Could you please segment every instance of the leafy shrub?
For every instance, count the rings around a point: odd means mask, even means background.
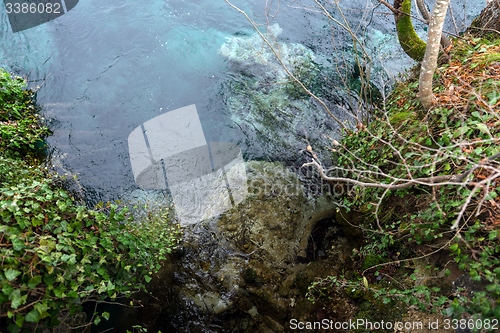
[[[43,151],[43,138],[51,133],[48,128],[40,124],[41,119],[32,98],[33,92],[26,90],[26,81],[19,77],[13,77],[3,69],[0,69],[0,154],[7,155],[14,157],[26,156],[27,154],[36,155],[35,153]]]
[[[41,166],[30,165],[20,156],[32,153],[38,136],[47,133],[47,129],[38,125],[32,102],[26,99],[28,93],[22,90],[25,82],[17,78],[13,79],[7,74],[0,72],[0,94],[2,141],[0,145],[0,248],[0,327],[6,326],[10,332],[29,331],[57,324],[60,313],[74,314],[81,311],[83,302],[127,297],[136,291],[145,289],[145,283],[149,282],[153,273],[159,270],[161,263],[178,243],[180,231],[179,227],[172,224],[165,207],[134,221],[127,208],[111,204],[103,205],[95,210],[76,204],[68,192],[59,187],[60,180]],[[26,131],[16,132],[15,137],[6,141],[6,128],[21,129],[24,115],[31,119]],[[107,312],[93,318],[96,325],[102,318],[109,319]]]
[[[443,180],[439,186],[430,186],[423,182],[399,189],[390,189],[379,187],[354,187],[344,198],[344,208],[362,215],[361,224],[368,244],[357,250],[360,257],[361,275],[376,280],[376,296],[386,302],[390,299],[427,309],[432,305],[434,310],[443,310],[446,315],[470,318],[500,318],[500,221],[500,187],[498,181],[500,146],[500,66],[498,59],[500,40],[471,39],[456,41],[450,61],[437,70],[435,91],[438,103],[421,120],[420,116],[422,109],[418,97],[418,81],[415,77],[399,85],[385,103],[386,108],[374,116],[372,121],[353,133],[347,133],[339,146],[335,147],[336,169],[345,177],[372,184],[401,184],[418,178],[439,177]],[[451,256],[458,267],[481,287],[473,293],[456,290],[442,290],[434,286],[416,285],[404,268],[389,270],[395,263],[412,262],[413,258],[429,256],[439,251]],[[397,279],[399,284],[385,287],[378,275]],[[385,263],[369,263],[374,256],[384,259]]]

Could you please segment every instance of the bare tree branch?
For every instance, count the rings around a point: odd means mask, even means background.
[[[302,165],[303,167],[312,166],[316,167],[322,179],[332,182],[341,182],[368,188],[379,188],[392,190],[408,188],[417,185],[437,186],[450,185],[455,185],[462,186],[466,184],[462,181],[467,175],[467,173],[456,175],[448,175],[436,176],[421,178],[417,178],[406,180],[401,179],[390,184],[388,184],[377,182],[363,182],[355,179],[342,177],[333,177],[327,176],[322,166],[317,162],[313,160],[313,161]],[[405,181],[401,184],[394,184],[399,181]]]
[[[379,2],[380,3],[384,5],[394,13],[392,14],[398,14],[400,11],[395,8],[386,1],[384,0],[378,0]]]

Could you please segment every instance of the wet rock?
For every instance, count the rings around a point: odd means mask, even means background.
[[[333,199],[330,195],[325,195],[312,199],[305,194],[303,187],[296,175],[277,163],[249,162],[246,167],[249,178],[249,196],[246,202],[227,212],[218,220],[217,225],[221,235],[229,241],[233,247],[247,254],[255,254],[264,262],[272,265],[273,270],[277,268],[283,269],[295,261],[297,256],[304,256],[311,230],[318,221],[333,215],[336,207]]]
[[[308,318],[315,315],[314,305],[305,299],[307,288],[314,278],[334,274],[346,261],[352,248],[343,239],[340,230],[332,220],[336,207],[334,200],[328,193],[313,198],[307,195],[297,175],[277,163],[251,161],[245,164],[248,179],[249,195],[247,199],[218,218],[195,225],[186,230],[182,254],[171,262],[171,269],[164,271],[171,277],[159,276],[153,283],[159,283],[164,279],[170,279],[172,284],[156,290],[155,297],[161,300],[163,292],[169,295],[162,314],[168,325],[157,322],[151,327],[155,330],[175,329],[184,332],[285,332],[290,318]],[[316,240],[316,253],[324,254],[307,259],[310,238],[319,224],[326,236]],[[298,262],[313,260],[308,264]]]
[[[348,122],[350,118],[345,109],[339,106],[347,96],[340,96],[341,90],[333,91],[330,87],[342,85],[342,81],[336,76],[337,70],[331,66],[331,59],[321,56],[302,44],[281,42],[279,36],[283,31],[277,23],[267,27],[266,35],[272,46],[280,52],[281,63],[257,32],[248,36],[232,36],[220,47],[219,53],[227,59],[229,64],[230,79],[223,83],[224,99],[227,114],[243,133],[245,140],[253,142],[252,153],[253,158],[268,158],[281,161],[293,162],[297,151],[306,147],[309,142],[325,162],[330,156],[326,148],[330,143],[323,133],[338,133],[339,125],[328,114],[322,106],[305,92],[301,86],[290,79],[288,71],[304,84],[315,96],[320,96],[334,115]],[[325,80],[326,76],[333,81]]]
[[[491,34],[496,33],[497,37],[499,35],[498,31],[500,31],[500,3],[496,1],[487,1],[487,6],[483,9],[481,13],[471,24],[468,30],[470,32],[476,36],[480,37],[489,33]]]

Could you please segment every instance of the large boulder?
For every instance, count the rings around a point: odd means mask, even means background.
[[[286,330],[291,318],[315,320],[322,310],[307,300],[305,295],[308,287],[316,278],[336,274],[350,260],[351,246],[344,237],[332,218],[337,208],[334,200],[328,193],[312,196],[307,194],[297,175],[277,163],[259,162],[246,162],[249,191],[249,195],[246,200],[218,218],[195,225],[186,230],[183,247],[165,267],[162,272],[148,287],[157,300],[150,298],[151,302],[158,304],[157,311],[150,311],[156,307],[149,304],[147,313],[136,312],[138,319],[154,330],[192,332],[282,332]]]
[[[472,22],[470,28],[467,30],[471,33],[477,36],[481,36],[485,34],[493,33],[500,37],[500,1],[496,0],[491,0],[488,4],[482,11],[480,15]]]

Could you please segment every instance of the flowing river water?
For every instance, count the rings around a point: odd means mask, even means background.
[[[95,201],[115,199],[119,194],[135,188],[126,143],[129,134],[135,127],[164,112],[192,104],[197,106],[207,141],[230,141],[240,146],[246,159],[258,158],[265,159],[288,154],[279,147],[263,147],[254,135],[265,136],[269,133],[248,134],[238,123],[239,118],[229,114],[227,102],[232,85],[223,83],[241,81],[242,66],[246,75],[253,75],[262,81],[262,77],[252,69],[252,60],[235,69],[232,64],[239,51],[233,49],[232,60],[219,51],[230,36],[250,36],[255,33],[246,19],[224,1],[185,0],[113,1],[81,0],[73,10],[53,21],[18,33],[12,33],[4,10],[0,11],[1,32],[0,49],[0,65],[18,74],[28,77],[33,87],[41,86],[36,97],[45,117],[49,120],[54,133],[47,139],[61,168],[79,176],[81,185],[89,198]],[[326,64],[352,64],[352,42],[346,31],[334,25],[312,8],[314,1],[236,1],[235,5],[253,14],[259,23],[278,23],[283,31],[279,37],[280,42],[301,44],[320,58]],[[354,31],[366,41],[378,72],[377,80],[391,78],[411,62],[400,52],[394,52],[397,48],[391,15],[379,14],[385,10],[365,0],[356,0],[348,3],[340,2]],[[455,5],[455,20],[460,29],[478,12],[469,5]],[[302,137],[300,146],[292,147],[298,151],[307,145],[306,140],[315,135],[317,124],[304,122],[301,132],[291,134]],[[327,118],[325,111],[316,105],[320,118]],[[289,133],[277,133],[282,136]]]
[[[13,34],[5,10],[0,9],[0,65],[12,72],[27,77],[31,87],[38,89],[37,101],[53,132],[47,140],[52,161],[58,171],[78,175],[78,186],[89,204],[120,198],[136,190],[127,141],[129,134],[143,123],[166,112],[192,104],[196,105],[207,142],[229,142],[241,148],[244,160],[279,161],[289,165],[300,160],[301,152],[310,142],[320,154],[330,140],[324,136],[339,137],[339,127],[326,113],[321,106],[282,88],[287,78],[245,17],[222,0],[151,0],[141,1],[119,0],[80,0],[77,6],[57,20]],[[285,61],[291,64],[302,61],[317,76],[309,78],[334,114],[344,120],[351,120],[346,112],[349,96],[338,74],[353,72],[355,60],[353,42],[349,33],[320,13],[314,1],[234,1],[235,5],[248,12],[283,50],[288,50]],[[349,25],[365,46],[371,59],[372,83],[382,91],[388,90],[397,75],[412,63],[399,48],[395,34],[393,19],[386,9],[369,0],[338,1],[345,17],[331,1],[323,1],[341,24]],[[453,16],[447,21],[447,31],[462,31],[479,12],[482,5],[455,0],[452,5]]]

